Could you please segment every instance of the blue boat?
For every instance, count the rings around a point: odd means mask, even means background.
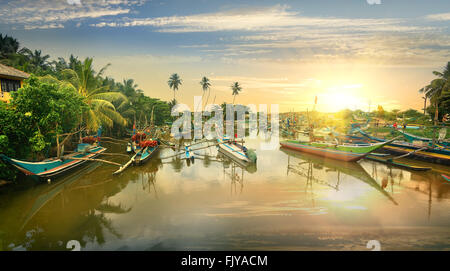
[[[141,148],[140,146],[133,144],[132,149],[133,147],[133,150],[136,154],[136,156],[134,160],[134,164],[137,165],[141,165],[143,164],[153,156],[159,148],[160,145],[159,142],[158,143],[156,146],[152,147],[148,146],[150,147]]]
[[[428,145],[422,146],[413,144],[408,142],[398,141],[394,141],[389,144],[383,147],[383,149],[391,153],[398,154],[405,154],[410,153],[409,157],[414,158],[428,162],[436,163],[446,165],[450,165],[450,149],[442,146],[437,145],[433,147]],[[358,132],[369,139],[370,141],[381,142],[385,142],[386,140],[372,136],[359,129],[357,129]]]
[[[420,141],[425,142],[431,145],[433,140],[429,138],[417,136],[400,130],[399,131],[405,138],[407,140],[410,142],[416,141]],[[450,142],[448,141],[442,141],[436,140],[436,145],[439,145],[445,147],[450,147]]]
[[[74,153],[64,156],[60,158],[52,158],[44,160],[40,162],[32,162],[14,159],[0,153],[0,158],[6,162],[12,165],[18,169],[25,174],[31,176],[36,176],[42,178],[52,178],[57,176],[83,164],[89,161],[88,160],[80,160],[83,159],[95,158],[106,150],[106,148],[97,145],[93,145],[82,143],[77,146]]]

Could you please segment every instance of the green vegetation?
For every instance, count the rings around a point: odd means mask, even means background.
[[[431,81],[430,84],[424,87],[419,90],[420,93],[424,93],[425,99],[429,99],[433,105],[427,109],[431,116],[432,114],[434,119],[434,124],[437,125],[444,115],[450,113],[448,110],[450,105],[449,97],[450,99],[450,61],[444,68],[442,72],[434,71],[433,72],[438,78]],[[440,112],[439,108],[443,109]]]
[[[232,86],[231,86],[233,98],[233,106],[235,102],[236,95],[238,95],[241,90],[242,92],[242,87],[240,86],[238,82],[234,82]]]
[[[145,96],[131,78],[118,83],[114,79],[103,75],[109,64],[96,72],[93,67],[93,58],[88,58],[81,60],[71,55],[67,62],[62,56],[50,62],[50,56],[43,54],[41,50],[31,50],[27,48],[20,48],[19,42],[14,38],[0,34],[0,63],[8,65],[31,74],[31,77],[24,82],[24,86],[16,92],[12,93],[12,98],[10,104],[0,103],[0,153],[16,158],[35,160],[53,156],[57,153],[55,147],[57,135],[69,133],[79,130],[81,126],[87,128],[86,133],[94,134],[98,127],[102,126],[104,135],[125,136],[126,129],[131,129],[134,122],[138,127],[144,127],[149,122],[153,111],[155,125],[161,125],[172,120],[170,114],[171,104],[167,102]],[[0,162],[0,179],[12,180],[15,176],[9,167]],[[175,92],[181,84],[181,80],[175,73],[176,77],[171,87]]]

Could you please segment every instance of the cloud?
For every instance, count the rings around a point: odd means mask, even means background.
[[[24,29],[39,29],[52,28],[50,26],[60,25],[69,21],[78,21],[84,19],[100,18],[127,14],[131,12],[131,8],[137,6],[142,5],[147,0],[104,0],[100,1],[92,0],[88,0],[80,1],[70,0],[70,2],[58,0],[37,0],[33,1],[21,0],[5,2],[0,3],[0,24],[5,24],[16,28],[21,25]]]
[[[381,4],[381,0],[366,0],[369,5],[372,5],[377,4],[377,5]]]
[[[283,29],[303,27],[328,28],[338,29],[344,27],[361,27],[388,26],[400,22],[400,19],[353,19],[326,17],[313,17],[301,16],[298,12],[290,11],[288,6],[284,5],[277,5],[270,7],[254,8],[250,10],[241,9],[212,13],[208,13],[186,16],[177,16],[146,18],[126,18],[108,22],[107,21],[91,24],[95,27],[125,27],[148,26],[155,27],[161,32],[179,33],[188,32],[240,31],[273,31]]]
[[[427,19],[433,21],[449,21],[450,19],[450,13],[442,13],[438,14],[431,14],[424,17]]]

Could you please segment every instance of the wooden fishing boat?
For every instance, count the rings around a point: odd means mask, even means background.
[[[4,155],[0,153],[0,158],[14,166],[27,175],[36,176],[42,178],[48,178],[55,177],[68,171],[85,163],[90,159],[94,158],[106,151],[106,148],[96,145],[92,145],[84,143],[78,145],[74,153],[64,156],[60,158],[52,158],[39,162],[30,162],[11,158]]]
[[[368,154],[390,143],[390,141],[377,143],[373,144],[340,144],[324,142],[304,142],[292,140],[281,141],[280,144],[281,146],[287,148],[317,155],[328,158],[330,158],[347,162],[352,162],[357,161],[364,157]]]
[[[411,158],[444,165],[450,165],[450,149],[448,148],[436,146],[436,147],[416,145],[412,143],[400,141],[393,141],[383,147],[383,151],[384,150],[390,153],[397,154],[406,154],[410,153],[409,157]],[[370,135],[366,133],[361,130],[357,130],[362,134],[372,141],[379,142],[387,142],[383,139],[378,138]]]
[[[422,137],[411,134],[400,130],[398,130],[405,138],[407,140],[410,142],[417,141],[421,141],[427,143],[431,145],[433,140],[430,138]],[[439,145],[443,147],[450,147],[450,142],[445,140],[437,140],[435,145]]]
[[[144,147],[138,146],[134,146],[134,148],[133,148],[136,154],[135,158],[134,159],[134,164],[137,165],[142,165],[152,157],[153,157],[156,152],[159,148],[160,143],[159,145],[159,143],[154,146],[148,146]]]
[[[368,155],[364,158],[366,159],[389,165],[408,170],[417,171],[425,171],[433,169],[430,167],[423,167],[405,164],[403,163],[396,162],[391,159],[383,159],[372,155]]]
[[[223,138],[219,138],[217,139],[218,147],[219,151],[223,153],[237,162],[243,165],[247,165],[256,162],[256,153],[249,151],[253,154],[250,154],[248,149],[244,146],[240,144],[235,141],[229,139],[228,137],[224,136]]]

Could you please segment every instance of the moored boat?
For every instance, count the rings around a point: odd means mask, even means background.
[[[328,158],[349,162],[357,161],[359,160],[368,154],[386,145],[392,141],[390,141],[371,144],[339,144],[324,142],[304,142],[292,140],[280,141],[280,145],[286,148],[313,154]]]
[[[94,158],[106,151],[106,148],[96,145],[81,143],[77,147],[74,153],[57,158],[52,158],[39,162],[32,162],[15,159],[5,156],[7,155],[0,154],[0,158],[9,163],[27,175],[36,176],[42,178],[48,178],[55,177],[85,163],[90,159]]]
[[[219,138],[217,139],[219,151],[220,151],[241,164],[246,165],[257,162],[256,161],[256,154],[252,151],[249,150],[244,146],[240,144],[235,141],[229,139],[228,137],[224,136],[223,138]]]
[[[429,144],[433,144],[432,143],[433,140],[430,138],[422,137],[412,134],[399,130],[398,130],[405,138],[407,140],[410,142],[419,141],[424,142]],[[436,143],[436,145],[444,147],[450,147],[450,142],[445,140],[437,140]]]
[[[406,154],[410,153],[409,157],[411,158],[444,165],[450,165],[450,149],[448,148],[436,146],[434,147],[430,146],[425,142],[421,145],[408,142],[398,141],[393,141],[383,147],[383,151],[384,150],[390,153],[397,154]],[[372,141],[381,142],[386,142],[385,140],[372,136],[366,133],[361,130],[358,131]]]

